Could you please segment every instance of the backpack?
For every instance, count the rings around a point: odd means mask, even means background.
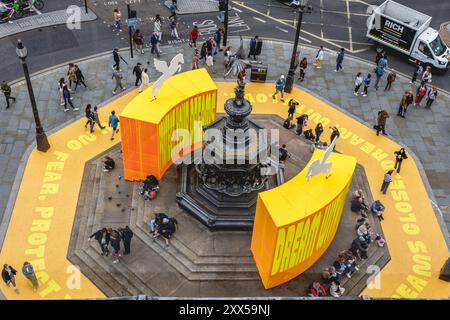
[[[313,134],[311,129],[309,129],[305,131],[304,134],[305,138],[309,140],[313,140],[315,138],[314,134]]]
[[[382,76],[384,73],[384,69],[381,67],[377,67],[375,72],[377,72],[375,73],[379,76]]]

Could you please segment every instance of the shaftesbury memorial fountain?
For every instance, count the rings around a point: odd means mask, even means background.
[[[204,224],[211,230],[251,230],[253,223],[255,208],[258,192],[276,187],[282,179],[278,164],[277,149],[269,146],[268,130],[264,129],[248,118],[252,110],[252,104],[244,98],[244,85],[238,85],[235,90],[235,97],[227,100],[224,108],[227,115],[219,118],[211,124],[203,127],[204,134],[203,155],[200,161],[196,161],[192,164],[181,164],[178,169],[180,186],[177,195],[177,201],[180,207]]]

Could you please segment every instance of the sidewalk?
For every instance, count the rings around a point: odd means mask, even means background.
[[[177,14],[183,15],[186,14],[194,14],[214,12],[219,12],[219,5],[218,0],[178,0],[177,4],[178,8]],[[173,1],[169,0],[164,2],[164,5],[169,9]]]
[[[20,33],[36,29],[70,23],[74,20],[74,16],[71,10],[68,14],[67,10],[59,10],[51,12],[29,16],[16,20],[12,20],[12,23],[6,23],[0,24],[0,39],[3,38]],[[88,14],[85,14],[84,8],[78,7],[81,13],[80,18],[80,22],[84,22],[96,20],[98,18],[91,9]]]

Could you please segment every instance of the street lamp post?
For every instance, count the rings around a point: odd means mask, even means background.
[[[286,78],[286,84],[284,90],[285,92],[290,93],[292,90],[295,78],[295,56],[296,56],[299,39],[300,34],[303,15],[304,9],[308,1],[309,0],[301,0],[300,2],[299,15],[296,29],[296,33],[291,60],[290,66],[288,74]]]
[[[229,2],[230,1],[226,0],[225,3],[224,21],[224,29],[223,42],[223,46],[226,47],[227,43],[228,30],[229,14]]]
[[[36,134],[37,150],[44,152],[46,152],[50,147],[47,137],[45,133],[41,124],[33,90],[30,77],[26,60],[27,56],[27,49],[19,39],[17,42],[16,52],[21,61],[27,85],[30,100],[34,117],[36,128]]]
[[[87,0],[84,0],[85,9],[85,13],[88,14],[88,11]]]

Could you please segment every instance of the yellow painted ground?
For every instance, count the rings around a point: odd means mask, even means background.
[[[77,289],[73,270],[68,269],[71,265],[66,256],[85,162],[119,142],[118,136],[114,143],[109,140],[110,132],[106,130],[89,135],[83,128],[85,120],[81,119],[50,136],[51,150],[44,154],[33,150],[29,158],[4,244],[0,256],[0,266],[7,262],[20,270],[24,260],[28,260],[35,266],[43,283],[38,293],[33,293],[27,282],[21,274],[16,278],[21,291],[18,296],[2,282],[0,288],[8,299],[46,299],[103,297],[102,293],[85,277],[81,275],[81,287]],[[446,298],[450,296],[450,284],[438,279],[439,271],[449,254],[446,245],[417,168],[411,157],[403,163],[401,176],[395,176],[386,196],[380,194],[379,190],[384,172],[393,166],[393,153],[399,146],[383,136],[377,137],[372,129],[368,128],[299,89],[294,89],[293,94],[301,103],[297,113],[310,113],[309,127],[313,128],[319,120],[324,124],[325,131],[322,136],[322,140],[329,138],[330,132],[327,125],[339,125],[341,132],[337,145],[338,150],[355,157],[365,168],[374,197],[379,199],[388,207],[382,224],[392,259],[372,284],[375,289],[366,289],[362,294],[377,297],[435,297]],[[287,106],[270,98],[275,86],[271,84],[252,84],[246,87],[247,97],[253,104],[253,114],[276,114],[287,117]],[[105,123],[111,110],[119,111],[136,95],[135,91],[114,101],[100,110],[100,117]],[[232,95],[235,83],[217,83],[219,90],[219,112],[223,112],[223,102]]]

